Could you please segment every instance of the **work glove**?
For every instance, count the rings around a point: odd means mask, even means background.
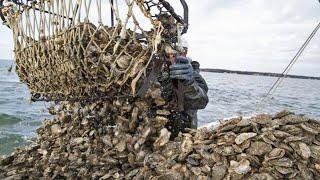
[[[170,68],[170,78],[173,79],[181,80],[184,84],[192,84],[193,80],[193,68],[188,59],[184,57],[180,56],[177,56],[175,60],[175,64],[171,65]]]

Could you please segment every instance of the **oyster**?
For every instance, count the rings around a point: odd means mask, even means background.
[[[261,156],[272,151],[272,147],[271,145],[264,142],[258,141],[254,142],[252,142],[251,145],[246,151],[248,154]]]
[[[286,151],[283,149],[279,148],[275,148],[267,155],[266,160],[278,159],[282,158],[285,154]]]
[[[252,138],[256,136],[258,134],[254,133],[243,133],[239,135],[238,135],[235,140],[235,143],[239,145],[240,144],[241,144],[247,140]]]
[[[156,149],[158,149],[168,143],[170,138],[171,133],[165,128],[160,131],[160,135],[158,139],[157,138],[153,145]]]
[[[224,165],[215,165],[212,169],[212,176],[213,174],[212,178],[215,180],[221,180],[225,177],[227,173],[228,167]]]
[[[235,173],[240,174],[246,174],[251,170],[250,163],[248,160],[241,160],[240,162],[232,161],[231,160],[230,164],[231,172],[233,169]]]
[[[311,155],[311,151],[308,145],[302,142],[301,142],[298,144],[299,150],[298,149],[299,153],[303,159],[308,159]]]
[[[57,124],[55,124],[51,126],[52,135],[53,134],[57,134],[57,135],[61,133],[62,131],[61,127]]]

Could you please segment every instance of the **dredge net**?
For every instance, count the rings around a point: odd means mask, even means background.
[[[176,26],[177,22],[167,13],[158,1],[130,0],[109,1],[95,0],[43,0],[39,1],[27,1],[26,3],[5,1],[2,13],[13,33],[15,48],[16,71],[21,81],[29,87],[33,100],[74,100],[99,99],[109,96],[135,96],[138,90],[148,73],[148,67],[154,56],[164,50],[165,37],[177,33],[176,28],[166,31],[165,26]]]

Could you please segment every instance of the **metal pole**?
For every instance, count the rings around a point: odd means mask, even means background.
[[[114,14],[113,7],[114,9],[113,4],[114,6],[114,0],[111,0],[111,7],[112,5],[111,10],[111,25],[113,28],[114,24]]]
[[[180,0],[181,3],[183,7],[184,11],[184,21],[185,25],[184,23],[184,28],[182,32],[182,34],[187,33],[189,26],[189,9],[188,5],[185,0]]]

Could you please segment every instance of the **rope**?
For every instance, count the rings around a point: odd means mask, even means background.
[[[74,99],[84,99],[92,97],[103,97],[116,90],[120,95],[134,95],[140,79],[144,77],[153,55],[162,50],[162,34],[164,30],[161,22],[157,21],[148,9],[144,6],[146,2],[139,0],[126,0],[103,2],[99,0],[59,0],[50,1],[32,1],[30,5],[24,6],[19,13],[15,12],[16,7],[12,3],[8,8],[6,18],[13,32],[15,45],[15,58],[17,66],[17,73],[21,81],[29,86],[30,92],[38,97],[48,97],[61,100]],[[105,23],[110,22],[102,10],[109,6],[116,20],[115,26],[110,27]],[[149,23],[152,28],[147,31],[141,27],[139,22],[143,24]],[[144,43],[137,41],[136,34],[143,34]],[[139,12],[144,17],[135,18]],[[120,16],[120,12],[126,14],[126,16]],[[120,8],[126,10],[126,12],[120,11]]]
[[[281,75],[274,83],[265,96],[259,103],[257,107],[257,111],[261,110],[262,106],[266,101],[267,99],[273,95],[276,90],[287,76],[296,62],[297,62],[301,55],[309,44],[316,34],[320,27],[320,21],[319,23],[313,31],[309,36],[297,53],[295,55],[288,65],[282,73]]]

